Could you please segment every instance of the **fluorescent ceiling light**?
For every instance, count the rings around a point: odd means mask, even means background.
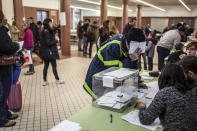
[[[88,8],[79,7],[75,6],[71,6],[69,7],[74,8],[84,10],[94,11],[98,13],[101,11],[99,10]]]
[[[191,9],[181,0],[178,1],[189,11],[191,11]]]
[[[100,2],[96,2],[85,0],[77,0],[79,1],[93,4],[97,5],[101,5],[101,3]],[[115,6],[109,5],[107,5],[108,7],[120,10],[123,10],[123,8]],[[133,11],[129,9],[128,11],[131,12]]]
[[[157,9],[162,11],[165,12],[166,10],[159,7],[151,4],[143,1],[141,0],[135,0],[137,1],[144,4]]]

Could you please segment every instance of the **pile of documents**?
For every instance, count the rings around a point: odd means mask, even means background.
[[[142,127],[144,127],[145,128],[153,131],[156,130],[157,127],[161,127],[160,122],[161,121],[157,118],[154,122],[153,124],[149,125],[142,125],[140,122],[138,114],[139,114],[139,110],[134,110],[136,111],[133,111],[129,113],[128,114],[121,117],[122,119],[127,121],[132,124]]]
[[[82,127],[77,123],[66,120],[65,120],[59,124],[48,131],[79,131]]]
[[[108,93],[101,97],[97,100],[97,104],[101,106],[109,107],[115,109],[120,109],[125,106],[129,104],[130,101],[133,96],[131,95],[125,94],[127,93],[123,93],[116,91],[112,91]]]

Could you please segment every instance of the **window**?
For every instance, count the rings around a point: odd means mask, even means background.
[[[37,11],[37,21],[39,21],[43,22],[48,16],[48,12],[46,11]]]
[[[191,26],[192,28],[194,25],[194,18],[186,17],[177,17],[173,18],[170,18],[169,21],[169,27],[171,24],[175,24],[175,25],[180,22],[183,22]]]
[[[71,11],[70,15],[71,13],[70,17],[71,23],[70,22],[71,29],[77,29],[77,26],[79,22],[81,19],[81,10],[80,9],[72,8],[71,9],[70,13]]]

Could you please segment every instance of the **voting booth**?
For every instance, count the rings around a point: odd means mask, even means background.
[[[97,97],[97,99],[93,101],[93,106],[95,106],[119,112],[123,112],[126,108],[127,107],[135,103],[137,98],[137,94],[138,80],[139,74],[138,70],[133,70],[125,68],[124,68],[113,67],[98,73],[93,76],[93,81],[92,88],[93,92]]]

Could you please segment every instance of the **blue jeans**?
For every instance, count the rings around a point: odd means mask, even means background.
[[[148,57],[148,70],[151,71],[153,70],[153,58],[152,57]]]
[[[78,41],[78,51],[81,51],[82,49],[82,41],[84,40],[80,39]]]
[[[170,54],[170,50],[166,48],[158,46],[157,48],[158,56],[158,70],[161,71],[163,69],[164,65],[164,61],[166,57]]]
[[[32,61],[33,63],[32,51],[33,53],[34,47],[25,47],[25,49],[30,50]],[[29,72],[34,72],[34,66],[35,65],[31,64],[29,66]]]
[[[8,110],[7,100],[10,93],[12,82],[12,75],[10,74],[6,74],[8,75],[0,75],[0,125],[3,125],[8,122],[8,118],[11,117],[12,114]]]

